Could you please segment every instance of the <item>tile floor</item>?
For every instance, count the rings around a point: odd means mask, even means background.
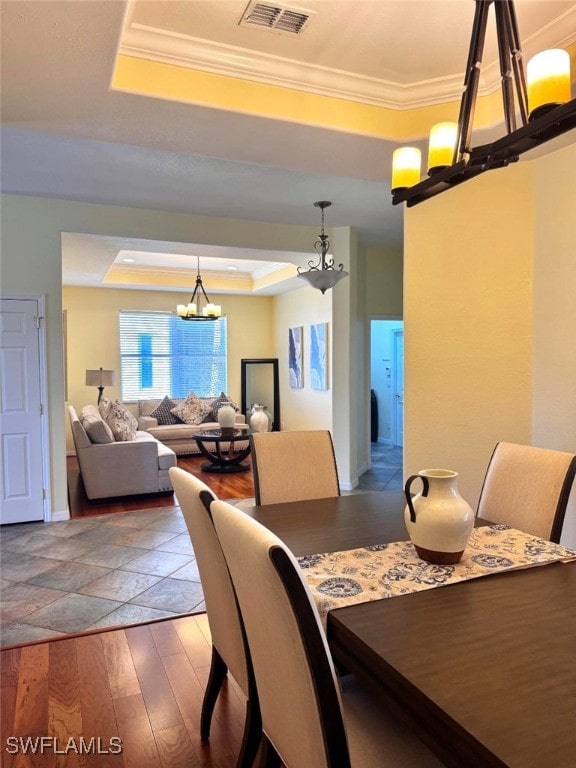
[[[27,523],[0,527],[0,600],[1,614],[0,645],[4,646],[105,627],[131,624],[205,610],[201,585],[193,550],[179,506],[120,513],[56,523]],[[355,492],[397,490],[402,489],[402,449],[372,444],[372,468],[362,476]],[[243,499],[239,504],[254,503]]]

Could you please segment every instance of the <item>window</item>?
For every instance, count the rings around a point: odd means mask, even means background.
[[[183,321],[174,314],[166,312],[121,311],[119,318],[121,367],[121,391],[123,401],[134,401],[140,399],[169,397],[185,397],[191,390],[199,396],[217,396],[222,391],[227,392],[227,326],[225,316],[216,321]]]

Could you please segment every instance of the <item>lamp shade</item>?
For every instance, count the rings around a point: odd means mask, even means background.
[[[457,136],[458,127],[456,123],[452,122],[443,122],[435,125],[431,128],[429,141],[428,158],[428,172],[429,174],[449,166],[453,164],[454,152]]]
[[[85,382],[86,386],[104,387],[109,386],[115,386],[115,370],[106,370],[99,368],[100,369],[86,370],[86,378]]]
[[[392,175],[391,190],[410,187],[416,184],[420,181],[421,164],[421,153],[420,149],[413,147],[402,147],[397,149],[393,152],[392,167]]]
[[[561,49],[550,49],[538,53],[528,61],[526,72],[527,78],[528,106],[531,119],[542,112],[569,101],[571,97],[570,68],[570,57],[568,51]]]

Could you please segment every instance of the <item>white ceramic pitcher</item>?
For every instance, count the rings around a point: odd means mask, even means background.
[[[474,525],[474,513],[469,505],[460,495],[457,488],[457,472],[444,469],[425,469],[408,478],[405,485],[405,493],[407,504],[405,511],[405,521],[409,536],[420,558],[428,562],[438,564],[454,564],[460,561]],[[412,498],[410,490],[411,486],[416,479],[421,479],[423,486],[422,491]]]

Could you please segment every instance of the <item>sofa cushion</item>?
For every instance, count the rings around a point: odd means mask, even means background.
[[[131,441],[135,439],[138,424],[136,419],[125,406],[117,401],[115,402],[103,398],[99,406],[102,417],[111,429],[116,441],[120,442]]]
[[[182,420],[171,412],[171,410],[177,407],[177,403],[172,400],[167,395],[160,403],[149,415],[157,420],[158,425],[169,425],[182,423]]]
[[[114,434],[108,424],[99,416],[98,417],[90,416],[81,420],[82,425],[93,444],[107,444],[115,442]]]
[[[190,393],[183,402],[172,409],[172,414],[178,417],[182,421],[187,424],[194,425],[199,425],[211,411],[211,403],[205,400],[198,398],[194,393]]]
[[[213,421],[218,421],[218,412],[219,408],[225,405],[229,405],[234,408],[237,413],[240,409],[234,401],[227,395],[222,391],[219,396],[211,402],[211,409],[209,414]]]

